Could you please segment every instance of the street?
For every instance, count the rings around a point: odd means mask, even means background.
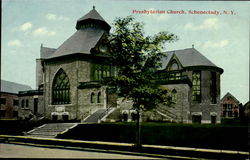
[[[129,155],[121,154],[107,153],[101,152],[81,151],[77,150],[61,149],[52,148],[38,147],[23,145],[10,144],[0,143],[0,158],[74,158],[95,159],[155,159],[157,158],[143,156]]]

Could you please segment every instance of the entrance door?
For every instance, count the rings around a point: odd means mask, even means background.
[[[38,111],[38,98],[34,98],[34,113],[35,115]]]
[[[192,122],[195,123],[201,123],[201,116],[199,115],[193,115],[192,118]]]
[[[211,116],[211,124],[216,124],[216,116]]]

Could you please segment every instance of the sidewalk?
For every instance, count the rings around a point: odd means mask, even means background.
[[[167,146],[153,145],[144,145],[140,148],[136,148],[133,144],[129,143],[104,142],[98,141],[92,141],[72,140],[66,139],[46,138],[30,137],[22,136],[18,136],[0,135],[0,142],[7,143],[21,144],[25,144],[36,145],[50,148],[51,147],[59,147],[66,146],[67,148],[76,149],[92,148],[101,150],[107,152],[119,152],[125,154],[137,154],[149,156],[160,157],[170,157],[175,158],[186,157],[201,158],[224,159],[245,159],[249,158],[249,153],[241,151],[222,150],[208,149],[195,148],[183,147]]]

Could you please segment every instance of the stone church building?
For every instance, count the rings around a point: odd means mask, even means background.
[[[37,82],[37,91],[22,92],[23,96],[19,99],[20,103],[24,99],[37,97],[36,108],[32,105],[28,108],[34,115],[38,114],[43,116],[48,119],[61,121],[74,120],[79,120],[83,122],[100,121],[133,121],[135,112],[132,108],[132,102],[123,100],[115,95],[109,93],[109,89],[97,82],[104,77],[114,76],[117,70],[107,62],[107,57],[105,53],[107,49],[104,43],[106,36],[110,32],[111,27],[94,8],[91,11],[76,21],[76,32],[61,45],[57,49],[45,47],[41,44],[40,53],[40,58],[36,60],[37,64],[37,72],[36,76]],[[178,50],[167,52],[167,58],[162,59],[162,68],[159,68],[157,77],[160,81],[161,85],[169,90],[175,104],[170,107],[162,105],[153,111],[142,113],[143,120],[172,121],[177,122],[190,123],[194,122],[201,123],[220,123],[221,110],[219,105],[220,101],[220,76],[224,70],[215,65],[194,48],[187,48],[189,49]],[[24,109],[20,106],[20,111],[21,115],[25,116]]]

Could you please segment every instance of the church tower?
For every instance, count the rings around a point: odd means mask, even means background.
[[[37,68],[39,69],[38,73],[43,73],[43,76],[38,76],[38,86],[44,90],[44,109],[46,118],[57,120],[73,120],[71,119],[82,120],[95,110],[104,109],[108,106],[106,91],[105,87],[98,84],[99,80],[104,77],[111,76],[114,72],[111,66],[106,63],[104,54],[100,51],[103,41],[111,28],[110,26],[96,10],[93,5],[93,9],[76,21],[76,32],[66,40],[56,49],[41,46],[41,57],[39,61],[42,66]],[[43,77],[44,82],[40,82],[42,78],[39,77]],[[96,53],[92,53],[94,49]]]

